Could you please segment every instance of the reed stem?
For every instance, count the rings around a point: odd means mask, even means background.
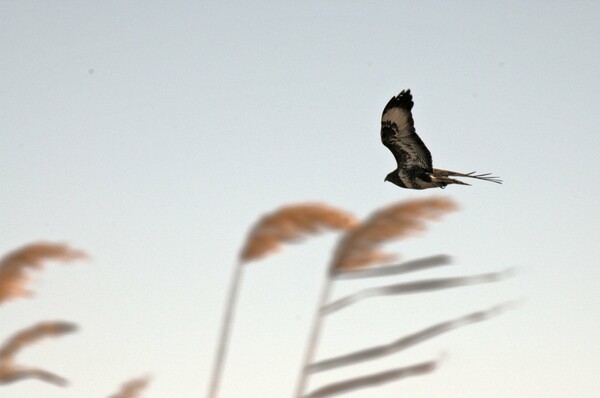
[[[223,371],[230,338],[234,315],[236,305],[242,277],[243,265],[244,264],[241,260],[237,263],[231,278],[225,310],[222,322],[219,344],[213,364],[213,371],[207,398],[216,398],[218,394]]]
[[[300,398],[304,395],[308,382],[309,375],[308,368],[315,356],[320,337],[324,317],[322,315],[321,308],[325,306],[331,295],[333,288],[334,279],[329,271],[325,282],[323,285],[318,303],[317,304],[308,342],[306,348],[302,364],[298,381],[294,395],[295,398]]]

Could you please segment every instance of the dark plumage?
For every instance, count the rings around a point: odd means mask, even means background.
[[[503,182],[498,178],[489,174],[461,173],[433,168],[431,154],[421,139],[416,133],[411,111],[414,104],[410,90],[403,90],[396,96],[391,98],[383,110],[381,125],[381,136],[382,142],[393,154],[397,163],[397,168],[386,176],[385,181],[389,181],[401,187],[411,189],[443,188],[449,184],[471,185],[449,177],[455,176],[472,178],[499,183]]]

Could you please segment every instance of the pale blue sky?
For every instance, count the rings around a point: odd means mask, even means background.
[[[499,318],[454,332],[383,361],[314,378],[312,386],[354,375],[425,360],[446,351],[448,357],[437,373],[346,395],[354,397],[596,397],[600,388],[600,296],[598,182],[600,135],[600,2],[485,2],[313,1],[294,2],[118,1],[88,2],[2,1],[0,11],[0,254],[35,240],[65,241],[92,254],[90,263],[49,267],[37,276],[35,299],[14,301],[0,307],[0,339],[43,319],[65,319],[82,325],[78,334],[31,347],[20,357],[22,364],[42,366],[69,378],[73,385],[65,390],[33,381],[2,387],[2,398],[108,397],[124,379],[148,373],[155,375],[146,397],[204,397],[228,279],[246,232],[259,215],[287,202],[323,201],[364,216],[379,206],[403,199],[445,195],[457,201],[463,210],[432,226],[425,236],[400,242],[393,247],[407,259],[442,253],[454,255],[456,266],[417,276],[463,275],[518,266],[522,274],[509,282],[397,299],[374,299],[332,316],[327,323],[320,357],[390,341],[429,324],[515,298],[525,298],[525,306]],[[317,293],[336,237],[332,234],[289,249],[247,269],[221,398],[291,396]],[[424,191],[402,190],[382,180],[396,163],[379,141],[379,117],[386,102],[403,88],[413,89],[415,126],[433,154],[434,166],[461,171],[494,172],[505,180],[504,186],[475,181],[473,186]],[[339,295],[380,281],[339,284]]]

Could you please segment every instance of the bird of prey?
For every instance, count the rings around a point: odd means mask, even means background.
[[[403,188],[413,189],[444,188],[449,184],[471,185],[449,177],[468,177],[498,183],[503,183],[498,177],[491,176],[490,173],[482,174],[475,174],[475,172],[463,173],[433,168],[431,154],[416,132],[411,111],[414,104],[410,89],[401,91],[397,96],[391,98],[383,110],[381,125],[381,136],[382,142],[393,154],[397,163],[397,168],[386,176],[385,181],[389,181]]]
[[[66,322],[43,322],[26,329],[18,332],[8,339],[4,345],[0,347],[0,384],[7,384],[27,379],[35,378],[59,386],[66,386],[68,383],[66,379],[41,369],[23,367],[14,364],[14,358],[21,349],[44,338],[58,336],[75,331],[77,329],[76,325]]]

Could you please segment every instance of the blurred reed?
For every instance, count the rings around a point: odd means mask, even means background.
[[[67,386],[67,380],[61,377],[41,369],[28,368],[17,365],[14,362],[16,354],[24,348],[43,339],[51,337],[58,337],[73,332],[77,330],[77,326],[73,323],[61,321],[49,321],[39,323],[29,328],[20,331],[11,336],[7,340],[0,348],[0,384],[8,384],[14,382],[31,378],[36,378],[46,382],[60,386]]]
[[[319,361],[309,365],[307,371],[314,373],[320,372],[344,366],[347,366],[393,354],[458,328],[486,320],[499,315],[505,311],[514,307],[514,303],[510,302],[494,306],[486,310],[474,312],[451,320],[436,324],[401,338],[390,343],[357,351],[340,356]]]
[[[428,269],[435,267],[445,266],[451,264],[451,257],[447,255],[437,255],[404,262],[397,265],[381,266],[373,268],[357,269],[335,269],[331,276],[338,280],[373,278],[377,277],[397,275]]]
[[[44,242],[38,242],[29,244],[13,251],[4,256],[0,261],[0,304],[6,301],[20,297],[27,297],[33,294],[25,287],[32,277],[26,272],[30,269],[41,269],[46,261],[54,261],[66,263],[87,258],[87,255],[82,251],[73,249],[64,244]]]
[[[440,359],[415,364],[411,366],[393,369],[378,373],[364,376],[341,382],[331,384],[316,390],[309,394],[304,396],[306,398],[322,398],[346,393],[358,389],[395,381],[403,378],[425,374],[434,371],[439,364]]]
[[[151,380],[150,376],[145,376],[136,378],[123,383],[119,391],[109,397],[110,398],[141,398],[141,394],[143,390],[147,387]]]
[[[397,203],[379,210],[374,213],[365,221],[344,235],[337,247],[331,266],[332,272],[343,270],[364,268],[379,263],[393,260],[396,256],[391,254],[383,253],[379,249],[382,244],[414,235],[425,230],[426,222],[439,219],[441,216],[457,209],[456,204],[449,199],[440,197],[414,200]]]
[[[428,292],[437,290],[454,288],[484,283],[496,282],[505,279],[514,275],[514,269],[507,269],[505,271],[460,277],[444,278],[432,279],[377,287],[365,289],[353,294],[335,301],[322,307],[320,311],[324,314],[331,314],[355,303],[368,298],[380,296],[398,295]]]
[[[355,226],[357,221],[354,216],[338,209],[322,204],[310,203],[286,206],[270,214],[263,216],[250,231],[240,256],[242,263],[261,259],[281,249],[283,243],[297,242],[306,237],[327,230],[346,230]]]
[[[316,203],[305,203],[285,206],[260,218],[250,231],[241,252],[231,280],[221,328],[220,338],[213,366],[213,371],[207,396],[209,398],[215,398],[218,393],[226,355],[238,295],[241,283],[243,265],[249,262],[259,260],[280,250],[283,244],[298,242],[304,238],[329,230],[337,231],[350,229],[356,225],[355,217],[344,211],[327,205]]]
[[[328,302],[333,290],[333,284],[337,279],[346,275],[362,275],[367,277],[400,274],[424,269],[449,263],[449,258],[445,256],[437,256],[430,258],[418,260],[410,264],[384,267],[385,271],[379,272],[367,272],[362,270],[368,267],[393,260],[397,256],[381,251],[380,246],[386,243],[420,233],[425,230],[427,222],[439,219],[443,215],[457,209],[456,204],[449,199],[438,197],[399,202],[375,211],[364,221],[344,234],[340,240],[334,253],[329,270],[322,288],[310,333],[294,396],[298,398],[303,397],[308,383],[309,376],[308,367],[313,361],[317,348],[323,324],[324,314],[322,309]]]

